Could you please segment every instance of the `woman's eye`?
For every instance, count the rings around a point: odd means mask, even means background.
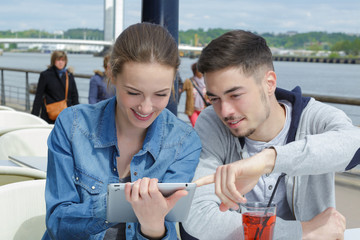
[[[166,94],[156,94],[157,96],[162,97],[166,97],[168,95]]]
[[[139,93],[131,92],[126,92],[130,95],[139,95]]]

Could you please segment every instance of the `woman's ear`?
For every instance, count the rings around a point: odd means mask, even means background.
[[[108,79],[109,79],[109,83],[113,84],[114,86],[115,82],[115,77],[113,76],[110,63],[108,63],[106,68],[105,69],[105,74]]]

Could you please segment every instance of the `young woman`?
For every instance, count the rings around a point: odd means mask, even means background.
[[[39,116],[46,121],[53,124],[56,120],[51,120],[48,115],[45,107],[44,100],[49,104],[60,101],[65,99],[66,82],[66,78],[68,78],[68,84],[67,106],[75,105],[79,103],[78,97],[78,93],[74,77],[70,71],[66,68],[68,60],[66,53],[63,51],[54,51],[51,56],[51,62],[47,70],[40,73],[40,75],[37,86],[36,94],[34,99],[32,111],[31,113],[37,116]]]
[[[46,192],[47,214],[46,219],[47,231],[42,239],[126,239],[177,239],[175,223],[165,221],[165,216],[182,196],[186,195],[185,191],[179,191],[165,199],[157,188],[157,182],[188,182],[192,180],[201,150],[200,140],[193,128],[180,120],[165,108],[170,97],[176,72],[180,62],[176,43],[168,31],[158,25],[147,23],[131,25],[120,34],[114,45],[110,61],[112,77],[111,81],[116,88],[116,97],[91,105],[80,105],[66,109],[59,116],[48,141],[49,151]],[[128,183],[126,189],[126,197],[131,204],[139,222],[114,224],[106,221],[106,199],[107,185],[111,183],[126,182],[134,182],[132,189]]]

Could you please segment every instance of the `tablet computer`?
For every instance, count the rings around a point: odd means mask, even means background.
[[[107,221],[112,222],[118,223],[123,222],[138,222],[137,218],[134,212],[130,203],[126,200],[125,195],[125,183],[114,183],[108,185],[107,198],[107,209],[106,213]],[[165,220],[173,222],[182,222],[186,220],[188,216],[193,197],[196,189],[196,183],[158,183],[158,187],[160,191],[166,198],[176,191],[182,189],[188,191],[188,194],[180,199],[167,215],[166,214]]]

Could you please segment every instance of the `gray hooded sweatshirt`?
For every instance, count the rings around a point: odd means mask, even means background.
[[[292,103],[293,108],[291,124],[286,146],[273,146],[276,150],[277,156],[273,173],[286,173],[285,181],[287,201],[295,220],[287,221],[277,217],[275,226],[274,239],[302,239],[302,221],[308,221],[329,207],[335,207],[334,172],[339,172],[351,169],[360,163],[360,128],[354,126],[344,112],[336,108],[306,97],[302,97],[300,88],[296,87],[292,92],[277,88],[276,93],[277,100],[286,100]],[[242,239],[243,234],[241,214],[235,211],[222,212],[219,210],[220,200],[215,194],[214,183],[197,189],[187,222],[182,223],[187,233],[201,240]],[[194,180],[207,175],[215,173],[218,166],[240,160],[248,156],[246,147],[242,138],[236,138],[218,117],[212,107],[207,107],[199,116],[195,128],[199,135],[203,146],[199,164],[195,173]]]

